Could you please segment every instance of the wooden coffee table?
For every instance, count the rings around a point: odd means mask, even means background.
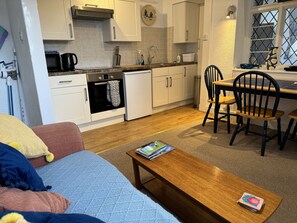
[[[135,184],[138,189],[145,188],[150,192],[166,206],[185,222],[198,222],[227,222],[246,223],[265,222],[274,212],[280,204],[282,199],[280,196],[247,181],[243,179],[186,153],[176,148],[174,150],[153,160],[149,160],[135,153],[135,149],[126,153],[132,158],[135,178]],[[264,198],[265,204],[261,211],[257,213],[252,212],[238,205],[237,201],[245,191],[246,192]],[[155,178],[145,183],[141,182],[139,167],[140,166],[152,174]]]

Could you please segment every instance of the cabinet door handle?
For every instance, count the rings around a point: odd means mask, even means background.
[[[188,76],[187,75],[187,71],[185,66],[184,68],[184,77]]]
[[[73,38],[73,32],[72,25],[73,24],[69,23],[69,28],[70,34],[70,38]]]
[[[116,40],[116,33],[115,26],[113,26],[113,30],[114,40]]]
[[[166,77],[166,88],[170,87],[169,86],[168,77]]]
[[[172,87],[172,77],[170,77],[170,87]]]
[[[186,41],[188,41],[188,36],[189,32],[190,31],[186,30]]]
[[[87,103],[88,99],[87,94],[87,90],[88,89],[84,88],[85,96],[85,100]]]
[[[71,80],[66,80],[64,81],[59,81],[60,85],[61,84],[71,83],[73,81]]]
[[[91,4],[85,4],[86,7],[92,7],[97,8],[98,6],[99,5]]]
[[[94,84],[95,86],[106,85],[108,83],[106,82],[99,82]]]

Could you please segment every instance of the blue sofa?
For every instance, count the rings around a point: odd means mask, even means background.
[[[73,123],[68,122],[32,127],[33,131],[42,139],[49,148],[49,150],[55,154],[55,161],[51,163],[45,163],[43,157],[29,160],[35,167],[37,172],[42,178],[45,185],[52,185],[51,191],[61,194],[67,198],[71,203],[65,213],[77,213],[86,214],[100,219],[105,222],[158,222],[162,223],[171,222],[179,222],[175,217],[132,185],[119,170],[101,157],[91,152],[85,150],[81,135],[77,126]]]

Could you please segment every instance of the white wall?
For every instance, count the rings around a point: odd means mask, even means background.
[[[36,0],[9,0],[7,4],[9,19],[11,27],[11,30],[19,64],[20,72],[20,80],[23,86],[24,102],[26,106],[27,122],[28,126],[51,123],[54,121],[52,103],[49,85],[48,75],[46,67],[45,59],[38,13]]]
[[[236,19],[232,19],[230,20],[226,19],[227,9],[230,5],[234,5],[237,7],[238,0],[206,0],[204,7],[204,25],[201,43],[202,51],[202,60],[201,62],[202,76],[204,75],[204,70],[208,65],[213,64],[219,67],[223,74],[225,78],[232,77],[232,73],[234,57],[235,47],[236,26],[237,18],[240,17],[240,14],[236,13]],[[204,81],[204,77],[202,77],[201,86],[200,97],[200,104],[199,109],[203,111],[207,111],[208,104],[207,100],[208,100],[207,92]]]

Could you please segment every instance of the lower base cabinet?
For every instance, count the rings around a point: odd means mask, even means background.
[[[197,68],[196,63],[192,65],[179,66],[156,68],[152,69],[152,77],[153,99],[153,107],[157,107],[160,106],[193,98],[194,94],[194,77],[197,73],[196,68]]]
[[[183,100],[182,99],[183,89],[182,85],[183,71],[183,69],[182,68],[178,69],[178,67],[166,67],[162,68],[158,68],[152,69],[153,83],[153,107],[156,107]]]
[[[73,122],[77,124],[81,124],[86,123],[91,121],[91,117],[90,110],[87,87],[86,76],[85,74],[74,74],[76,75],[54,76],[50,77],[51,92],[52,96],[54,112],[55,121],[58,122],[69,121]]]

